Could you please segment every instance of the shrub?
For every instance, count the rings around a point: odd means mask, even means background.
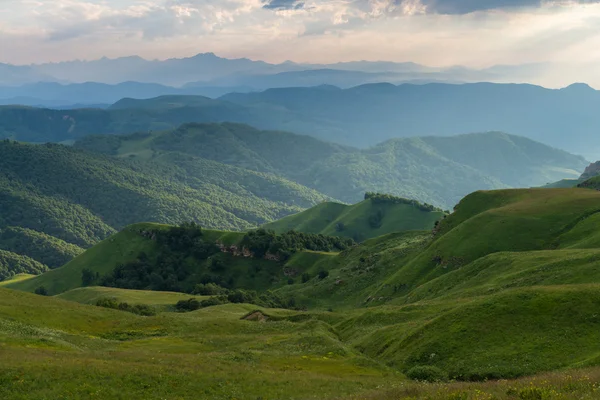
[[[289,278],[287,282],[289,286],[290,285],[293,285],[295,282],[293,278]]]
[[[309,274],[308,272],[304,272],[302,275],[302,283],[306,283],[307,282],[311,279]]]
[[[200,302],[200,306],[203,308],[220,305],[225,303],[222,300],[217,297],[211,297],[211,298],[203,300]]]
[[[141,304],[135,305],[131,305],[125,302],[120,302],[115,298],[102,298],[96,301],[96,306],[118,310],[132,313],[143,316],[151,316],[156,315],[156,310],[152,307],[148,305]]]
[[[99,273],[93,271],[85,267],[82,271],[82,286],[86,287],[92,285],[99,280],[100,276],[99,277]]]
[[[447,374],[439,368],[434,366],[416,366],[406,371],[406,376],[412,380],[430,382],[442,382],[447,380]]]
[[[175,306],[177,311],[182,312],[186,312],[198,310],[201,306],[200,302],[197,299],[191,298],[187,300],[179,300]]]
[[[44,296],[48,296],[49,295],[47,289],[43,286],[41,286],[35,289],[35,294]]]
[[[206,284],[197,284],[193,290],[193,294],[205,296],[209,296],[226,295],[229,293],[229,290],[218,285],[214,283],[208,283]]]
[[[329,271],[323,270],[321,270],[318,275],[319,279],[323,280],[324,279],[328,277],[329,275]]]

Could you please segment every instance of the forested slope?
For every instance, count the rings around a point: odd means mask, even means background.
[[[0,217],[0,227],[3,231],[0,247],[26,255],[55,267],[66,254],[74,254],[76,247],[70,246],[88,247],[128,224],[143,221],[150,221],[175,224],[187,221],[197,221],[208,227],[236,230],[247,229],[302,210],[328,198],[308,188],[275,176],[229,166],[206,160],[181,160],[177,163],[157,163],[113,158],[55,144],[33,145],[4,141],[0,143],[0,204],[3,211]],[[50,243],[59,254],[45,254],[42,248]]]
[[[446,138],[432,137],[395,139],[365,150],[320,141],[311,137],[276,131],[262,131],[246,125],[224,123],[220,124],[186,124],[174,130],[121,136],[89,136],[77,142],[74,146],[106,154],[147,159],[164,160],[165,155],[181,154],[208,159],[256,171],[274,173],[346,202],[355,203],[362,200],[365,192],[382,192],[429,203],[445,209],[451,208],[464,196],[476,190],[515,187],[539,186],[551,181],[578,176],[588,163],[584,159],[521,137],[496,132],[462,135]]]

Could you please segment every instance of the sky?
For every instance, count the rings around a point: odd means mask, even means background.
[[[562,63],[571,68],[587,70],[600,62],[600,0],[560,1],[518,0],[71,0],[0,0],[0,63],[23,64],[137,55],[151,59],[191,56],[203,52],[213,52],[220,56],[232,58],[244,57],[272,62],[293,61],[319,63],[358,60],[412,61],[431,66],[463,65],[478,68],[499,64]]]

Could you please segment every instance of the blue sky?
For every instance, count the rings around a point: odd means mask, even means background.
[[[563,62],[586,68],[600,61],[600,4],[594,1],[485,0],[38,0],[0,0],[0,62],[19,64],[132,55],[158,59],[187,56],[202,52],[211,52],[228,57],[245,57],[275,62],[290,60],[301,62],[332,62],[364,59],[371,60],[411,61],[433,66],[463,65],[481,67],[497,64],[515,64],[537,62]]]

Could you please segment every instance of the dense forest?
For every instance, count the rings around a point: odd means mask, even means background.
[[[8,251],[0,250],[0,281],[10,278],[17,274],[39,274],[48,270],[48,268],[42,264],[28,257],[16,254]]]
[[[65,264],[77,255],[81,254],[85,250],[75,245],[71,244],[52,236],[29,229],[17,227],[9,227],[0,230],[0,249],[19,254],[26,254],[31,258],[51,268],[56,268]]]

